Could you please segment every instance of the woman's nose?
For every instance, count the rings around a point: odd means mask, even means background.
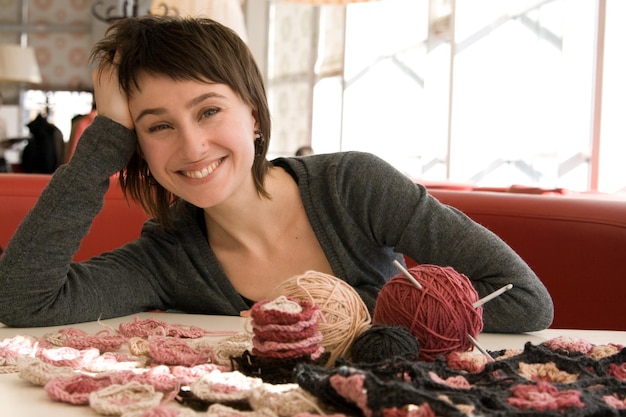
[[[179,150],[183,156],[192,160],[197,160],[209,149],[209,141],[206,132],[198,126],[189,125],[191,126],[183,126],[179,128]]]

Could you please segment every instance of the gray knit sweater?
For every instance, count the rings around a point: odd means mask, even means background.
[[[233,288],[208,243],[201,209],[189,206],[192,216],[176,216],[174,231],[166,231],[152,220],[146,222],[140,237],[120,248],[84,262],[72,263],[72,258],[101,208],[110,177],[124,166],[136,148],[136,134],[106,118],[97,117],[81,138],[70,163],[59,168],[36,204],[13,237],[0,261],[0,322],[19,327],[57,325],[128,315],[151,309],[178,310],[191,313],[235,315],[251,306]],[[284,168],[297,182],[309,220],[336,276],[346,281],[357,290],[371,310],[379,290],[388,279],[398,273],[391,261],[405,254],[420,263],[450,266],[468,276],[481,297],[509,283],[514,285],[513,289],[484,305],[484,330],[500,332],[531,331],[549,327],[553,316],[552,301],[544,286],[527,265],[499,238],[458,211],[441,204],[418,185],[379,158],[365,153],[349,152],[274,160],[274,164]]]

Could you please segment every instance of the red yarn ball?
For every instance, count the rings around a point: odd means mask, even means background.
[[[420,346],[419,360],[434,361],[438,356],[457,351],[468,351],[474,348],[469,336],[476,337],[483,327],[482,316],[482,307],[474,308],[472,304],[478,300],[478,295],[467,276],[458,272],[451,267],[442,267],[434,265],[418,265],[407,270],[423,288],[419,289],[403,274],[396,275],[384,285],[379,294],[375,308],[373,320],[374,324],[403,325],[418,339]]]

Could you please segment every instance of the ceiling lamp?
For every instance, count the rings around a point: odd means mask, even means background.
[[[343,5],[353,3],[365,2],[378,1],[376,0],[280,0],[280,1],[292,3],[296,3],[314,5]]]
[[[16,44],[0,44],[0,82],[7,82],[40,84],[42,79],[38,64],[33,49],[29,47],[22,47]]]

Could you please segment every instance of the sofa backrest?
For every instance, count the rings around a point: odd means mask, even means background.
[[[147,218],[141,207],[135,203],[126,201],[115,178],[112,178],[110,187],[105,196],[104,207],[95,219],[90,232],[83,241],[79,250],[73,259],[79,261],[98,255],[105,251],[113,249],[139,236],[142,225]],[[0,175],[0,247],[5,248],[12,235],[29,210],[33,207],[42,191],[48,183],[51,176],[44,174],[33,174],[5,173]]]
[[[626,201],[615,201],[603,198],[519,194],[513,193],[431,189],[430,193],[444,203],[457,208],[498,235],[522,256],[545,284],[553,297],[556,308],[553,328],[607,329],[626,330],[626,309],[623,304],[626,291]],[[113,178],[102,211],[95,219],[90,233],[84,240],[74,260],[83,260],[119,246],[137,237],[147,216],[137,204],[127,202]],[[5,247],[11,236],[48,182],[50,175],[24,174],[0,174],[0,246]]]
[[[537,274],[553,296],[555,312],[554,328],[601,329],[626,330],[626,305],[624,301],[626,293],[626,200],[615,200],[599,196],[563,196],[535,195],[495,192],[430,190],[431,194],[444,203],[457,208],[501,237],[524,259]]]

